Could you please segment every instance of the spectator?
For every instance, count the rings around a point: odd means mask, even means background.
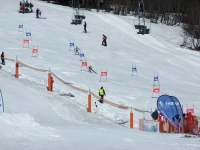
[[[164,132],[167,133],[169,132],[169,123],[167,119],[165,117],[164,122]]]
[[[3,51],[1,55],[2,65],[5,65],[4,54],[4,53]]]
[[[158,111],[156,108],[155,110],[151,115],[154,120],[154,122],[158,122],[158,114],[159,116]]]
[[[188,121],[188,127],[189,133],[193,134],[194,121],[194,117],[190,111],[187,117]]]
[[[53,91],[53,84],[54,82],[53,77],[51,77],[51,91]]]

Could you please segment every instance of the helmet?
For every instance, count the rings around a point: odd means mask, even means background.
[[[101,89],[103,89],[103,86],[101,86]]]

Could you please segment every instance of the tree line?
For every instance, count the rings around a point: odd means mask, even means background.
[[[181,43],[181,47],[182,46],[190,47],[191,49],[200,50],[200,0],[143,0],[144,3],[144,9],[145,18],[149,19],[152,23],[160,23],[165,24],[171,26],[181,26],[183,30],[183,43]],[[130,14],[136,16],[138,15],[138,10],[139,4],[142,0],[73,0],[73,4],[72,5],[72,0],[53,0],[63,5],[64,5],[72,7],[79,7],[81,3],[82,5],[80,6],[89,10],[92,9],[97,9],[97,11],[100,9],[104,10],[108,12],[113,11],[114,14],[118,14],[125,15]],[[50,0],[45,0],[48,1]]]

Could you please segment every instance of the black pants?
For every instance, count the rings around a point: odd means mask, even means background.
[[[85,32],[87,32],[86,27],[84,27]]]
[[[6,60],[2,59],[2,65],[5,65],[5,61]]]
[[[100,95],[101,99],[100,100],[101,103],[103,103],[104,95]]]
[[[106,40],[103,40],[102,43],[102,45],[107,46],[107,44]]]

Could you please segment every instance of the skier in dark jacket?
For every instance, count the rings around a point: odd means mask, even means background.
[[[102,86],[99,91],[99,96],[101,97],[100,102],[103,103],[104,96],[106,95],[105,91]]]
[[[156,108],[155,110],[151,115],[154,120],[154,122],[158,122],[158,115],[159,117],[158,110]]]
[[[2,65],[5,65],[4,54],[4,53],[3,51],[1,55]]]
[[[32,9],[34,5],[32,3],[31,1],[29,6],[31,10],[32,13],[33,11]]]
[[[93,72],[97,74],[92,68],[92,65],[89,65],[88,69],[90,70],[88,71],[92,73]]]
[[[107,46],[107,41],[106,43],[107,38],[103,33],[103,37],[102,40],[103,38],[102,44],[103,46]]]
[[[85,20],[84,22],[84,29],[85,33],[87,33],[86,26],[87,28],[87,24]]]
[[[36,12],[36,17],[39,18],[40,11],[37,7]]]

